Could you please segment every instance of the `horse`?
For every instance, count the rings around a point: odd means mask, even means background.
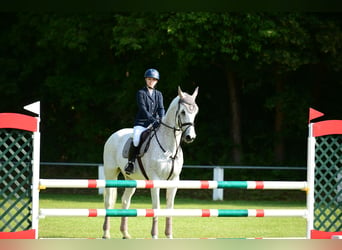
[[[134,173],[127,175],[124,170],[127,160],[123,156],[123,152],[124,146],[132,136],[133,128],[124,128],[112,134],[107,140],[104,146],[103,156],[104,164],[104,174],[106,180],[117,180],[121,172],[126,180],[179,180],[181,171],[183,166],[183,154],[181,146],[181,141],[188,143],[193,142],[196,136],[194,121],[199,109],[195,101],[198,93],[198,86],[195,90],[192,95],[185,93],[178,86],[178,95],[173,99],[168,108],[165,115],[160,122],[160,126],[156,129],[151,130],[151,135],[148,149],[143,155],[137,163],[138,157],[135,163],[135,169]],[[115,206],[117,195],[117,188],[105,188],[104,193],[104,204],[106,209],[111,209]],[[135,192],[136,188],[125,188],[122,197],[122,209],[129,209],[132,197]],[[166,191],[166,208],[173,209],[177,188],[168,188]],[[160,209],[160,188],[152,188],[151,191],[152,209]],[[120,230],[124,239],[130,239],[131,237],[128,231],[128,217],[121,217],[121,221]],[[110,238],[110,218],[105,215],[103,226],[103,238],[106,239]],[[166,217],[165,230],[165,236],[170,239],[173,239],[172,228],[172,217]],[[158,239],[158,217],[153,217],[151,233],[153,239]]]

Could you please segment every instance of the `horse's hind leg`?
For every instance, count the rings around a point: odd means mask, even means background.
[[[130,206],[132,197],[135,192],[136,188],[125,188],[125,190],[122,196],[122,209],[128,209]],[[120,230],[123,236],[123,239],[130,239],[131,237],[129,233],[128,232],[128,217],[122,217],[121,220]]]

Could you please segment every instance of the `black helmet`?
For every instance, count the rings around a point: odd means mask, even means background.
[[[148,77],[157,79],[158,81],[160,77],[159,76],[159,72],[155,69],[149,69],[145,71],[144,78]]]

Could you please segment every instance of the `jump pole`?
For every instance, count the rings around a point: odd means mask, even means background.
[[[162,217],[307,217],[307,209],[273,209],[40,209],[40,217],[43,218],[53,216],[90,217],[102,217],[106,216],[111,217],[153,217],[157,216]]]
[[[154,180],[88,180],[80,179],[76,180],[64,179],[40,179],[39,185],[40,189],[53,188],[136,188],[140,189],[159,188],[168,188],[191,189],[215,189],[219,188],[234,189],[251,189],[274,190],[298,190],[307,191],[307,182],[303,181],[300,182],[292,181],[287,182],[283,181],[208,181],[204,180],[200,181],[176,181]]]

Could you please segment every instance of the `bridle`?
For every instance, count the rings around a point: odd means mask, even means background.
[[[179,127],[173,126],[171,126],[161,121],[160,124],[170,129],[174,130],[174,134],[176,137],[176,132],[181,131],[183,133],[190,127],[195,125],[194,122],[189,122],[183,123],[179,115],[180,105],[183,103],[190,105],[195,105],[192,103],[187,102],[183,99],[180,99],[178,103],[178,108],[176,112],[175,119],[175,124],[179,125],[177,126]],[[184,130],[182,128],[184,127],[187,126]],[[178,121],[177,118],[178,116]],[[177,123],[176,121],[177,120]]]

